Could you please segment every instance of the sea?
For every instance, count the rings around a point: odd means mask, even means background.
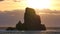
[[[53,29],[48,29],[44,31],[21,31],[15,30],[11,31],[11,30],[8,31],[4,29],[0,29],[0,34],[60,34],[60,29],[56,28],[58,29],[51,28]]]

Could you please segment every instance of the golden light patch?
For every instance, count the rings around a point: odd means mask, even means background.
[[[39,9],[48,8],[50,7],[50,0],[27,0],[28,7],[35,8],[41,8]]]

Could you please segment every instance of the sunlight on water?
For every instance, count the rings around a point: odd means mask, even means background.
[[[26,31],[21,31],[24,32]]]
[[[51,31],[55,32],[57,30],[45,30],[47,31]]]

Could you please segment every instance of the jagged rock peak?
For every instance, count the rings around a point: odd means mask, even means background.
[[[27,14],[27,12],[31,13],[35,13],[35,10],[32,8],[27,7],[25,10]]]

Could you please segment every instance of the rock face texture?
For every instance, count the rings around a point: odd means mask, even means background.
[[[23,30],[23,26],[20,20],[17,25],[16,23],[16,29],[19,30]]]
[[[46,30],[45,25],[42,25],[41,23],[40,16],[38,15],[36,15],[35,10],[31,8],[29,8],[27,7],[25,11],[24,17],[24,21],[25,29],[28,30]]]
[[[39,15],[36,14],[34,9],[30,8],[27,7],[25,11],[24,18],[24,23],[22,24],[20,20],[18,23],[17,25],[16,23],[16,29],[19,30],[37,30],[41,31],[42,30],[46,30],[46,28],[44,24],[41,24],[41,20]]]

